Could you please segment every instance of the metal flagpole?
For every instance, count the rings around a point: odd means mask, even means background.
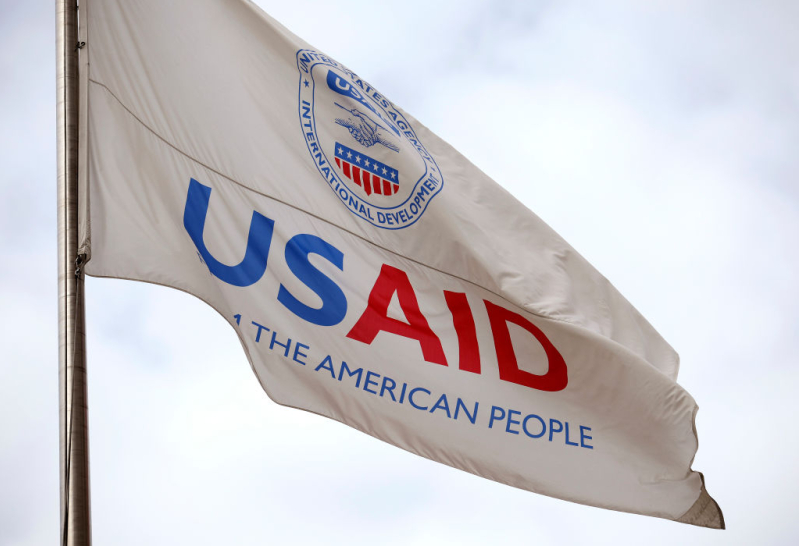
[[[78,19],[77,0],[56,0],[57,98],[58,184],[58,268],[59,350],[59,398],[61,517],[61,542],[67,546],[82,546],[91,544],[88,443],[88,427],[83,278],[78,261],[78,54]]]

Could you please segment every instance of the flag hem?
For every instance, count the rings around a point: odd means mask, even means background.
[[[714,529],[724,530],[726,527],[723,514],[719,506],[706,490],[704,477],[702,473],[698,472],[702,481],[702,486],[699,497],[691,508],[682,516],[675,521],[692,525]]]
[[[83,257],[83,264],[91,260],[91,225],[89,179],[89,141],[90,137],[88,123],[89,88],[90,74],[90,53],[88,29],[88,5],[80,5],[78,25],[79,41],[77,45],[79,60],[78,79],[79,83],[78,96],[79,105],[78,110],[79,119],[78,124],[78,192],[77,196],[78,204],[78,255]]]
[[[702,485],[699,496],[690,509],[677,520],[678,522],[704,527],[723,530],[726,529],[724,517],[720,507],[716,501],[710,496],[705,487],[705,479],[703,473],[696,471],[700,477]],[[696,405],[693,412],[692,419],[692,431],[696,440],[697,447],[689,465],[691,471],[698,447],[698,434],[696,424],[696,417],[699,407]]]

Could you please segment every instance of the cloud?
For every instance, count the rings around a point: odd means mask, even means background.
[[[271,403],[257,384],[233,333],[213,311],[187,295],[134,282],[88,280],[89,365],[94,535],[97,543],[250,543],[431,544],[637,542],[645,535],[649,544],[786,543],[797,540],[794,454],[799,436],[792,425],[798,322],[799,165],[799,99],[797,5],[791,2],[604,2],[408,2],[379,7],[367,2],[261,2],[264,8],[298,34],[355,69],[486,171],[564,236],[620,289],[682,354],[681,382],[697,400],[700,447],[695,463],[724,510],[731,530],[720,534],[653,519],[583,507],[515,490],[418,458],[331,421]],[[54,96],[53,16],[50,5],[13,4],[0,21],[6,44],[0,55],[5,86],[0,87],[0,144],[4,151],[0,190],[1,300],[0,439],[0,543],[37,544],[55,540],[58,533]]]

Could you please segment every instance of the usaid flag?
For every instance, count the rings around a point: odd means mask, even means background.
[[[85,44],[81,58],[83,130],[81,137],[81,243],[90,275],[140,280],[181,289],[202,299],[224,316],[237,333],[258,380],[273,401],[332,418],[406,450],[495,481],[574,502],[717,528],[724,527],[720,509],[705,490],[702,475],[690,468],[697,446],[694,399],[677,384],[678,355],[614,287],[548,226],[444,142],[351,69],[305,43],[248,2],[240,0],[86,0],[80,4]]]

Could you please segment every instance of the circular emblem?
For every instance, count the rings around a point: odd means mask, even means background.
[[[299,74],[299,117],[304,139],[316,167],[331,189],[352,213],[375,226],[387,229],[402,229],[415,223],[422,215],[430,202],[442,189],[444,180],[435,160],[420,141],[411,125],[393,104],[346,67],[314,50],[303,49],[296,52]]]

